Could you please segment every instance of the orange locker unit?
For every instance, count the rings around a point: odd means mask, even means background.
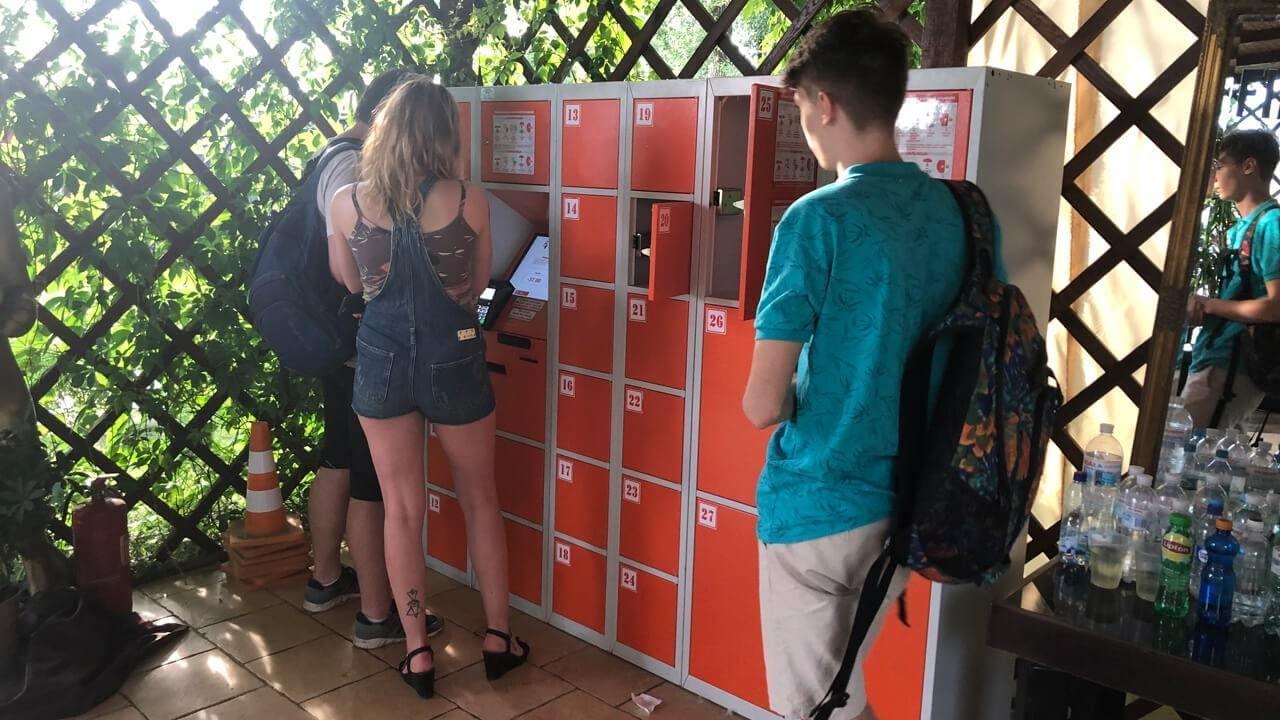
[[[513,604],[563,629],[754,720],[777,717],[768,704],[759,618],[755,491],[771,433],[753,429],[739,409],[754,346],[754,322],[774,229],[792,202],[833,177],[820,172],[805,143],[797,106],[776,77],[456,89],[466,128],[468,170],[489,192],[495,228],[495,266],[527,288],[486,333],[497,402],[499,495],[507,525]],[[1068,92],[1060,83],[979,68],[914,71],[898,129],[902,155],[936,177],[973,179],[983,186],[1002,221],[1005,257],[1012,281],[1024,288],[1049,288],[1057,211]],[[1011,676],[1007,662],[983,650],[986,610],[993,594],[936,586],[914,577],[909,586],[910,627],[890,613],[867,662],[868,695],[884,719],[989,717],[1007,711]],[[428,563],[457,577],[467,574],[463,527],[448,468],[433,440],[428,451]],[[1028,298],[1042,322],[1048,315],[1048,292]],[[1017,155],[983,150],[1018,145]]]

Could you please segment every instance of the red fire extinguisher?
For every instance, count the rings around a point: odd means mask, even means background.
[[[126,503],[121,498],[107,496],[106,482],[112,475],[94,477],[90,489],[90,502],[74,509],[72,524],[74,551],[78,585],[81,590],[94,596],[106,609],[124,614],[132,612],[132,578],[129,557]]]

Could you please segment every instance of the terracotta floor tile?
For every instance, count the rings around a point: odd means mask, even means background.
[[[440,634],[430,640],[435,652],[437,680],[482,660],[482,641],[478,636],[462,627],[446,622],[446,629]],[[402,642],[369,651],[394,668],[398,667],[406,652],[406,647]]]
[[[321,613],[311,614],[310,616],[320,623],[349,640],[353,638],[355,616],[360,608],[358,598]]]
[[[513,671],[495,683],[490,683],[486,678],[482,664],[476,664],[449,676],[437,683],[437,692],[481,720],[509,720],[544,704],[560,696],[572,691],[572,687],[558,678],[536,667],[528,665]]]
[[[257,690],[183,718],[183,720],[314,720],[311,716],[288,699],[271,688],[261,688]]]
[[[473,632],[483,632],[487,626],[479,592],[468,588],[458,588],[429,598],[427,605],[430,611]]]
[[[519,716],[521,720],[630,720],[630,716],[608,705],[580,690],[563,696],[524,715]]]
[[[732,712],[671,683],[664,683],[660,686],[644,692],[663,701],[653,715],[682,720],[723,720],[736,717]],[[635,717],[647,720],[650,716],[646,714],[628,698],[620,708]]]
[[[430,568],[427,568],[427,597],[429,598],[454,590],[467,587],[467,586]]]
[[[167,595],[157,598],[159,603],[184,622],[195,628],[200,628],[281,603],[277,596],[267,591],[237,590],[232,583],[217,583],[209,586]]]
[[[273,654],[329,634],[329,630],[301,611],[284,602],[237,618],[204,628],[201,632],[211,641],[242,663]]]
[[[424,720],[437,717],[455,708],[454,704],[438,694],[430,699],[419,698],[414,691],[399,678],[397,670],[387,669],[380,673],[343,687],[306,702],[303,706],[306,711],[319,720],[346,720],[359,717],[381,720]]]
[[[132,592],[132,600],[133,610],[145,621],[153,621],[173,614],[150,598],[151,597],[140,591],[136,590]]]
[[[438,720],[476,720],[474,716],[460,709],[455,709],[437,719]]]
[[[588,647],[545,666],[547,670],[615,707],[628,700],[632,692],[643,692],[662,684],[661,679],[642,669],[594,647]]]
[[[155,599],[202,588],[207,589],[226,582],[226,575],[216,566],[196,570],[150,583],[139,588],[142,592]]]
[[[145,671],[213,649],[214,645],[192,628],[188,628],[178,639],[155,651],[141,661],[134,673]],[[177,617],[169,616],[160,620],[161,623],[181,622]]]
[[[130,706],[116,711],[100,717],[100,720],[147,720],[147,718],[135,708]]]
[[[306,582],[305,578],[298,582],[272,588],[270,591],[282,600],[298,609],[302,609]]]
[[[541,667],[564,657],[585,647],[585,642],[526,614],[513,609],[511,619],[513,634],[531,645],[531,662]]]
[[[330,634],[283,652],[250,662],[246,667],[295,702],[302,702],[385,669],[385,664],[367,653],[354,647],[350,642],[339,636]]]
[[[168,664],[148,672],[132,676],[121,691],[150,720],[171,720],[237,696],[261,686],[259,679],[234,662],[230,657],[218,650],[210,651]]]
[[[130,707],[130,703],[123,695],[116,693],[91,710],[81,715],[77,716],[72,720],[89,720],[93,718],[99,718],[126,708]]]

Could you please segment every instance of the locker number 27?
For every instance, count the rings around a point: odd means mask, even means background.
[[[717,510],[716,506],[705,503],[699,503],[698,508],[698,524],[711,529],[716,529],[717,525]]]
[[[624,589],[634,592],[638,592],[638,579],[636,570],[625,566],[620,566],[620,586]]]
[[[556,562],[567,566],[571,565],[571,550],[568,544],[557,541],[555,544],[555,558]]]
[[[569,397],[575,397],[576,380],[575,376],[567,374],[560,374],[560,394]]]

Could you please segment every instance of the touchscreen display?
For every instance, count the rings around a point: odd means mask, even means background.
[[[548,298],[549,276],[549,235],[537,235],[510,279],[516,296],[527,297],[545,302]]]

